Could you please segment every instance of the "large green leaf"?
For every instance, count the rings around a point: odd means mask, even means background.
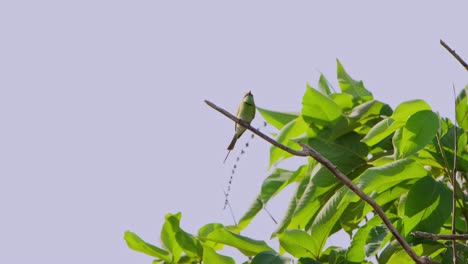
[[[451,213],[451,191],[443,184],[434,180],[433,178],[428,176],[421,179],[414,184],[410,190],[406,199],[405,206],[405,217],[403,221],[404,230],[403,234],[407,235],[414,230],[432,233],[438,233],[441,227],[444,223]]]
[[[137,235],[134,233],[130,231],[126,231],[124,235],[124,238],[129,248],[130,248],[136,251],[141,252],[147,255],[155,257],[169,263],[171,262],[172,258],[171,254],[165,250],[148,243],[143,240]]]
[[[303,257],[310,257],[318,260],[319,255],[315,253],[317,253],[317,248],[315,248],[315,239],[306,232],[298,229],[290,229],[283,232],[278,235],[280,246],[293,256],[298,258]]]
[[[378,167],[368,168],[358,179],[356,185],[367,194],[373,192],[380,193],[402,183],[407,180],[421,178],[427,175],[427,171],[418,163],[409,159],[403,159]],[[350,193],[351,197],[350,197],[353,202],[359,201],[359,197],[352,193]]]
[[[263,251],[275,251],[267,245],[264,241],[256,240],[234,233],[227,229],[223,226],[218,224],[219,225],[211,225],[207,228],[202,230],[204,231],[199,234],[199,239],[205,241],[209,241],[222,244],[231,246],[237,249],[247,256],[252,256],[257,254]]]
[[[374,126],[364,138],[365,139],[361,140],[369,146],[373,146],[375,145],[392,134],[398,129],[405,125],[406,122],[410,116],[417,112],[427,110],[431,110],[430,106],[426,102],[422,100],[410,100],[402,103],[396,108],[391,117],[386,118],[381,121]]]
[[[403,128],[397,133],[396,132],[394,138],[395,154],[398,159],[410,156],[414,154],[418,151],[422,149],[434,139],[439,128],[439,118],[434,112],[427,110],[424,111],[420,111],[412,115],[408,120]]]
[[[340,118],[343,117],[341,109],[334,101],[327,96],[323,94],[311,87],[312,86],[307,85],[307,88],[302,100],[302,116],[307,123],[321,126],[335,122]]]
[[[339,60],[337,60],[337,76],[340,87],[342,92],[349,94],[353,96],[355,102],[363,103],[369,101],[373,99],[372,93],[367,90],[364,86],[363,81],[357,81],[351,78],[345,70]]]
[[[285,125],[295,119],[300,115],[297,113],[279,112],[265,109],[257,106],[256,108],[260,113],[265,120],[271,125],[278,129],[278,130],[282,129]]]

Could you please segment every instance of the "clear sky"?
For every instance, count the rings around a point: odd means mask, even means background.
[[[222,189],[227,183],[232,164],[239,150],[235,150],[226,164],[222,163],[233,132],[233,123],[206,106],[202,100],[208,99],[234,113],[245,91],[252,90],[258,106],[274,110],[299,111],[301,98],[308,81],[314,87],[322,71],[337,89],[335,58],[340,60],[353,78],[362,79],[375,98],[395,106],[402,101],[417,98],[423,99],[444,116],[453,115],[452,83],[458,91],[468,83],[468,73],[438,44],[441,37],[468,60],[468,42],[466,23],[467,2],[458,1],[393,1],[386,3],[367,1],[314,3],[310,1],[238,1],[234,4],[221,1],[88,1],[24,1],[0,2],[0,263],[151,263],[151,258],[128,249],[122,238],[125,230],[132,230],[148,241],[159,244],[159,232],[166,213],[182,211],[182,227],[191,233],[210,221],[232,224],[230,213],[222,210],[224,201]],[[256,195],[263,178],[267,176],[269,145],[256,138],[240,163],[232,186],[231,199],[237,218],[243,213]],[[275,226],[265,213],[261,213],[246,234],[266,241]],[[268,206],[276,218],[280,218],[289,197],[285,194]],[[253,124],[257,126],[263,122],[259,114]]]

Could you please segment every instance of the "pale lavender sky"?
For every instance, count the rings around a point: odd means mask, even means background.
[[[219,1],[46,1],[25,1],[0,2],[0,210],[0,263],[151,263],[151,258],[128,249],[122,238],[125,230],[132,230],[148,241],[159,244],[159,232],[166,213],[183,211],[182,227],[193,233],[206,222],[232,223],[229,213],[222,210],[224,200],[222,192],[238,150],[233,152],[226,166],[222,162],[234,128],[232,123],[206,106],[202,100],[208,99],[234,112],[243,94],[250,89],[254,93],[257,105],[274,110],[300,111],[301,98],[307,82],[315,85],[322,71],[337,89],[334,59],[339,58],[351,75],[357,79],[362,79],[377,99],[396,105],[404,100],[422,98],[443,115],[452,115],[452,83],[459,90],[468,83],[467,72],[438,44],[441,37],[468,60],[468,38],[466,34],[467,2],[430,4],[426,1],[394,1],[382,4],[371,1],[328,3],[261,1],[237,1],[229,4]],[[238,218],[247,209],[267,172],[269,146],[256,138],[239,165],[230,198]],[[262,213],[245,234],[267,241],[275,225]],[[279,219],[284,211],[285,201],[268,206]],[[288,201],[289,197],[284,195],[278,198]],[[260,117],[253,124],[262,124]]]

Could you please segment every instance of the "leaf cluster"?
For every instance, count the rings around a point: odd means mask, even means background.
[[[362,190],[377,202],[417,254],[428,256],[439,263],[450,263],[452,256],[452,243],[413,238],[410,234],[414,231],[444,234],[451,233],[452,195],[455,186],[456,208],[456,228],[459,233],[468,233],[467,183],[468,159],[467,145],[468,109],[467,86],[458,96],[456,102],[456,127],[448,118],[442,118],[423,100],[404,101],[393,110],[388,104],[374,99],[372,93],[366,89],[363,82],[352,79],[338,60],[337,75],[340,92],[334,92],[326,77],[321,74],[317,88],[308,85],[302,99],[302,109],[300,113],[287,113],[257,108],[268,123],[277,129],[276,141],[293,149],[299,149],[298,141],[307,144],[329,160]],[[234,263],[233,258],[217,253],[225,245],[234,247],[248,257],[247,263],[369,263],[374,256],[381,263],[411,263],[410,259],[388,231],[380,218],[372,212],[372,208],[336,179],[330,171],[311,158],[307,159],[294,170],[278,168],[282,161],[292,155],[276,147],[270,147],[270,165],[276,168],[263,182],[260,192],[240,220],[237,226],[224,226],[220,224],[208,224],[201,228],[196,236],[183,231],[179,225],[181,214],[167,215],[161,234],[162,248],[149,244],[130,231],[125,232],[125,239],[130,248],[155,257],[155,262],[172,263]],[[272,237],[279,240],[280,248],[276,251],[262,241],[239,235],[271,199],[289,185],[296,186],[288,207],[277,227],[272,233]],[[325,248],[328,238],[340,230],[349,234],[351,241],[347,248],[332,246]],[[463,263],[468,263],[468,245],[459,241],[456,251]]]

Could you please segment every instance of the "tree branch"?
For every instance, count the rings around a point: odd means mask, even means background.
[[[293,155],[302,157],[309,156],[313,158],[324,166],[339,180],[358,196],[372,207],[382,220],[386,226],[410,257],[418,264],[427,264],[434,263],[428,256],[418,256],[400,233],[398,232],[379,205],[370,197],[361,190],[345,175],[333,164],[327,159],[308,145],[300,142],[296,142],[303,148],[300,151],[292,149],[279,143],[273,139],[254,128],[247,123],[237,118],[225,110],[219,107],[207,100],[204,102],[216,110],[240,125],[251,131],[271,144]]]
[[[468,64],[452,49],[451,49],[441,38],[440,43],[448,52],[452,54],[452,55],[467,71],[468,69]]]
[[[414,231],[416,232],[412,232],[410,235],[417,238],[424,238],[434,240],[432,241],[439,240],[468,240],[468,234],[461,234],[449,235],[435,234],[419,231]]]

